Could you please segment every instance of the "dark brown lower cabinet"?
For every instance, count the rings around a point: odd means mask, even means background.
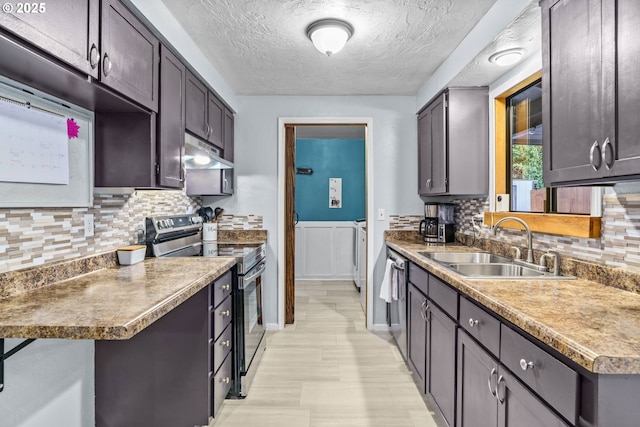
[[[206,287],[132,338],[127,340],[95,341],[95,407],[96,427],[117,427],[144,426],[165,427],[207,425],[209,421],[209,335],[209,293]]]
[[[215,415],[226,397],[232,384],[233,355],[232,351],[233,327],[231,320],[232,307],[229,286],[232,272],[227,272],[208,287],[204,288],[129,340],[96,340],[95,345],[95,409],[96,427],[120,427],[143,426],[165,427],[188,426],[206,426]]]
[[[458,332],[457,376],[457,408],[456,427],[495,427],[498,423],[498,402],[490,386],[495,387],[497,377],[498,363],[491,355],[462,330]]]
[[[569,427],[564,421],[550,409],[536,396],[518,381],[509,371],[499,364],[491,355],[466,333],[461,331],[458,336],[457,399],[457,427]]]
[[[429,394],[439,409],[443,417],[449,425],[453,425],[455,414],[455,393],[456,363],[455,359],[456,349],[456,323],[452,320],[420,291],[415,285],[409,284],[408,314],[409,320],[409,336],[408,357],[414,377],[421,388],[421,392]]]
[[[456,334],[457,330],[456,323],[429,300],[427,312],[427,391],[433,399],[449,426],[454,426],[455,410],[456,346]]]
[[[408,310],[407,314],[408,320],[408,334],[409,334],[407,355],[409,364],[415,379],[418,383],[423,394],[426,390],[426,370],[427,336],[426,311],[427,299],[411,282],[408,287]]]

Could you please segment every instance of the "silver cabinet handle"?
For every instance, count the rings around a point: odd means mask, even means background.
[[[98,65],[100,61],[100,54],[98,49],[96,45],[92,44],[90,51],[89,58],[90,65],[92,69],[95,69]]]
[[[430,177],[427,181],[427,186],[430,191],[432,188],[432,180]]]
[[[534,364],[534,363],[530,361],[526,361],[525,359],[521,359],[519,363],[520,363],[520,366],[523,371],[527,371],[529,369],[533,369],[535,365]]]
[[[610,139],[606,138],[602,146],[602,162],[605,166],[607,170],[610,170],[615,160],[615,154],[613,144],[611,144]],[[610,161],[607,161],[607,154],[609,150],[611,152]]]
[[[224,384],[229,384],[230,380],[230,378],[228,377],[224,378],[223,378],[219,381]]]
[[[230,310],[225,310],[227,311],[222,311],[221,314],[222,316],[226,317],[230,316]]]
[[[230,345],[230,340],[225,340],[227,341],[223,341],[219,344],[223,347],[229,347]]]
[[[592,145],[590,151],[590,163],[594,171],[598,171],[601,166],[601,162],[599,162],[596,166],[595,161],[596,159],[600,159],[602,152],[601,154],[600,149],[597,139]],[[599,152],[597,157],[596,155],[595,157],[595,151],[597,148]]]
[[[226,285],[221,285],[221,289],[224,291],[229,291],[230,289],[230,284],[224,284]]]
[[[425,322],[428,322],[426,312],[428,309],[427,301],[426,300],[422,303],[421,308],[421,315]]]
[[[103,73],[106,78],[112,70],[112,64],[108,55],[105,53],[103,57]]]
[[[497,372],[495,368],[492,368],[488,380],[488,387],[490,391],[491,394],[495,397],[496,397],[497,390],[496,389],[497,385],[494,385],[494,381],[493,381],[496,376]]]
[[[477,320],[472,319],[474,318],[470,318],[468,322],[471,328],[472,327],[477,326],[479,323],[479,321]]]
[[[206,126],[206,137],[208,138],[211,134],[211,128],[212,130],[211,126],[207,123]]]
[[[504,383],[505,385],[504,376],[500,375],[497,382],[496,387],[496,397],[498,401],[502,404],[504,403],[505,399],[505,390]],[[502,389],[502,394],[501,392]]]

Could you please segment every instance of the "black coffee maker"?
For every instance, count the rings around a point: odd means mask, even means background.
[[[424,207],[425,211],[425,219],[421,220],[419,226],[419,234],[423,236],[424,241],[428,243],[436,243],[439,241],[438,236],[438,226],[439,222],[438,217],[438,203],[425,203]]]

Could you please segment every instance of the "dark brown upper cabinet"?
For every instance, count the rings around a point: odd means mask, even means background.
[[[185,93],[186,71],[184,64],[163,45],[161,45],[160,54],[160,105],[158,117],[157,150],[158,166],[158,184],[163,187],[176,188],[182,188],[185,179],[183,163],[184,151],[185,107]]]
[[[437,96],[418,114],[418,192],[420,196],[457,195],[479,195],[488,193],[488,90],[485,86],[474,88],[449,88]]]
[[[66,0],[36,4],[35,13],[31,9],[32,3],[21,3],[23,8],[27,4],[31,13],[0,13],[0,25],[19,37],[28,41],[39,48],[79,70],[98,79],[98,68],[100,60],[99,29],[99,2],[92,0]],[[40,5],[45,6],[43,12]]]
[[[232,111],[225,107],[224,128],[224,158],[232,162],[234,161],[234,116]]]
[[[201,80],[188,71],[186,85],[186,130],[201,139],[209,142],[222,151],[221,157],[227,160],[233,161],[233,114],[222,102]]]
[[[640,177],[640,145],[636,142],[640,128],[636,112],[640,107],[640,90],[636,82],[640,66],[640,46],[637,42],[637,29],[640,25],[640,3],[633,0],[542,0],[541,5],[542,14],[543,92],[543,131],[544,177],[546,185],[571,185],[593,183],[610,183]]]
[[[183,188],[185,176],[183,167],[184,147],[185,101],[185,81],[187,72],[184,65],[166,46],[161,46],[159,113],[150,112],[132,113],[100,113],[95,116],[96,143],[95,148],[95,187],[106,187],[162,188],[179,189]]]
[[[45,3],[19,3],[29,8],[45,6],[44,13],[0,13],[0,26],[39,49],[71,66],[76,70],[95,79],[146,109],[157,112],[158,106],[159,41],[119,0],[70,0]],[[82,96],[73,96],[79,90],[66,87],[56,88],[52,91],[44,85],[37,83],[44,71],[40,69],[19,73],[26,78],[18,78],[28,84],[34,84],[30,76],[36,74],[35,85],[55,95],[96,111],[114,110],[110,96],[99,90],[91,90],[89,94]],[[87,92],[86,87],[79,91]],[[76,83],[69,82],[68,87]]]
[[[106,85],[118,91],[151,110],[158,112],[159,41],[122,3],[117,0],[101,0],[101,64],[100,81]]]

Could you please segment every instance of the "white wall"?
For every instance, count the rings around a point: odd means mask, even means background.
[[[94,341],[83,341],[48,339],[40,339],[32,343],[5,361],[4,391],[0,395],[0,427],[41,427],[45,426],[90,427],[95,425],[94,386]],[[4,344],[6,352],[23,340],[7,339]]]
[[[415,97],[409,96],[326,96],[322,97],[294,96],[239,96],[235,132],[236,195],[229,198],[204,198],[204,204],[214,203],[230,213],[251,213],[263,216],[265,227],[268,231],[267,255],[271,261],[268,265],[264,290],[264,315],[267,326],[274,327],[278,321],[278,274],[276,262],[278,243],[278,117],[371,117],[373,121],[373,168],[374,180],[373,188],[368,190],[375,210],[383,207],[387,213],[419,214],[423,209],[423,203],[417,194],[417,129],[415,111]],[[373,280],[376,295],[383,274],[384,254],[384,232],[388,227],[388,219],[384,221],[371,220],[375,264]],[[384,303],[375,297],[374,323],[383,324],[385,320]]]

